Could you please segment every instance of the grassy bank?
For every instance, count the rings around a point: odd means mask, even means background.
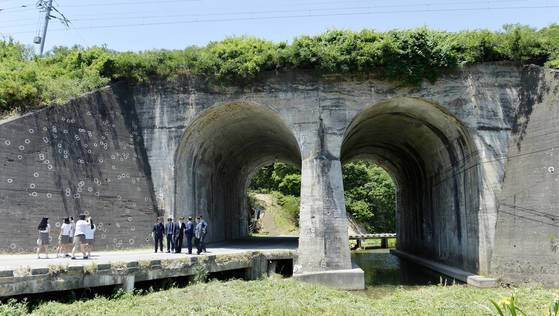
[[[516,297],[518,306],[528,315],[547,315],[550,305],[557,297],[559,291],[539,288],[497,289],[480,289],[464,286],[377,287],[365,292],[348,292],[282,279],[266,279],[257,281],[242,281],[214,282],[199,284],[157,292],[138,294],[124,294],[111,298],[99,297],[85,301],[78,301],[68,304],[53,302],[43,303],[31,312],[35,315],[172,315],[182,314],[217,315],[229,314],[240,315],[385,315],[485,315],[496,313],[489,300],[501,301],[512,294]],[[0,305],[0,315],[22,315],[26,313],[26,307],[22,304]]]

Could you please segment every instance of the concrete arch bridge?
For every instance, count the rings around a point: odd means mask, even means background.
[[[532,281],[558,286],[559,208],[556,147],[559,143],[558,72],[535,67],[518,68],[506,65],[480,64],[418,87],[403,87],[371,77],[355,76],[324,76],[302,72],[264,74],[260,80],[247,86],[214,85],[190,76],[170,81],[154,80],[147,85],[132,86],[121,83],[76,99],[64,106],[50,108],[0,124],[0,162],[5,165],[0,173],[0,213],[16,217],[19,228],[0,226],[0,250],[16,251],[32,247],[32,241],[24,240],[33,229],[22,228],[23,223],[48,213],[55,220],[87,209],[101,224],[101,245],[110,249],[146,243],[146,230],[155,215],[176,216],[203,215],[211,222],[210,242],[242,238],[248,234],[247,186],[252,174],[260,167],[279,160],[302,168],[299,245],[295,271],[302,279],[358,282],[359,273],[352,269],[348,241],[341,166],[352,159],[369,159],[384,167],[397,182],[397,220],[398,250],[468,272],[517,282]]]

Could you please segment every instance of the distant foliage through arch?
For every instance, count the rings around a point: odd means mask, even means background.
[[[368,161],[354,161],[343,165],[344,192],[347,212],[352,215],[355,220],[370,232],[395,232],[395,186],[390,176],[385,170]],[[262,168],[253,176],[249,188],[252,191],[267,193],[277,192],[281,194],[279,202],[289,206],[296,205],[297,209],[293,210],[298,212],[298,204],[290,201],[295,199],[299,202],[301,180],[300,171],[291,165],[283,163],[276,163]]]

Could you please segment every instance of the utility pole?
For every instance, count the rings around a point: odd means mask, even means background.
[[[52,4],[53,0],[49,0],[48,5],[46,9],[45,19],[44,24],[40,45],[40,54],[42,57],[43,53],[46,36],[48,25],[50,18],[51,11],[52,7]]]

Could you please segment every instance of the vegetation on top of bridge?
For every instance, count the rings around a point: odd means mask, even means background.
[[[452,70],[467,64],[495,61],[509,61],[519,64],[535,63],[559,69],[559,25],[555,24],[538,30],[522,25],[508,25],[498,32],[483,30],[456,32],[435,31],[424,28],[380,32],[365,30],[359,32],[334,30],[315,36],[300,36],[290,44],[283,42],[277,43],[250,37],[235,37],[211,43],[204,47],[190,47],[183,50],[155,50],[140,52],[116,52],[103,47],[79,48],[56,47],[42,59],[33,54],[30,48],[10,40],[0,41],[0,113],[15,110],[23,110],[66,101],[72,97],[121,79],[143,82],[153,76],[171,77],[183,74],[193,74],[218,82],[248,83],[264,71],[282,71],[292,69],[305,69],[327,73],[375,73],[381,78],[409,84],[417,84],[424,80],[434,81],[444,71]]]

